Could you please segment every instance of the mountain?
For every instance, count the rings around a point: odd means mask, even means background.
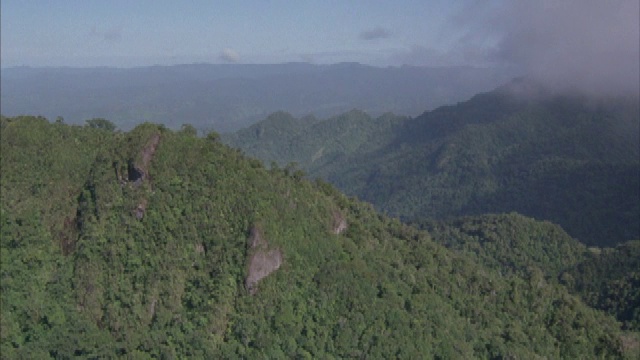
[[[524,271],[503,273],[475,258],[442,246],[431,234],[375,212],[369,204],[347,197],[323,181],[308,182],[298,170],[266,167],[221,143],[216,133],[198,139],[189,128],[178,132],[146,122],[129,132],[110,131],[109,127],[71,126],[37,117],[0,118],[1,207],[0,350],[5,358],[283,358],[537,358],[636,358],[640,353],[638,332],[623,331],[613,317],[593,309],[546,276],[536,246],[526,248],[536,260]]]
[[[507,214],[466,217],[445,221],[426,220],[420,223],[419,227],[427,230],[438,241],[449,249],[461,254],[475,259],[484,265],[503,273],[527,274],[534,267],[544,272],[545,280],[565,285],[571,293],[579,296],[589,305],[613,315],[629,329],[640,330],[640,241],[636,240],[623,243],[613,248],[589,248],[572,238],[557,225],[547,222],[540,222],[515,213]]]
[[[617,319],[623,322],[626,328],[640,330],[640,241],[636,240],[621,244],[611,249],[597,250],[589,252],[587,258],[564,271],[561,277],[562,283],[573,292],[579,294],[591,306],[602,310],[617,317]]]
[[[580,264],[592,263],[591,254],[587,247],[571,237],[561,228],[553,223],[537,221],[515,213],[508,214],[491,214],[478,216],[464,217],[443,221],[426,220],[419,224],[419,228],[427,230],[435,239],[441,239],[441,243],[449,249],[475,258],[483,264],[503,273],[525,273],[532,268],[538,268],[542,270],[546,278],[551,280],[559,278],[564,271],[575,268]],[[630,266],[621,266],[621,268],[634,269]]]
[[[39,114],[51,119],[62,116],[68,124],[83,124],[86,119],[103,118],[113,121],[120,129],[129,130],[140,122],[151,121],[176,129],[186,122],[205,132],[214,129],[220,132],[234,131],[258,121],[275,111],[286,110],[297,116],[312,114],[322,117],[333,116],[357,107],[375,115],[390,111],[400,114],[416,115],[425,110],[465,99],[478,92],[488,90],[507,80],[511,74],[503,69],[488,69],[461,67],[435,68],[405,66],[381,68],[352,63],[328,65],[315,65],[303,63],[265,65],[233,64],[218,65],[202,64],[129,68],[31,68],[27,67],[3,68],[1,75],[1,92],[2,111],[4,115]]]
[[[393,138],[389,137],[407,117],[398,116],[388,113],[375,118],[360,110],[352,110],[335,117],[321,121],[314,117],[309,117],[297,119],[287,112],[279,112],[272,114],[264,120],[250,127],[231,134],[223,134],[222,138],[224,142],[234,147],[240,148],[249,155],[259,158],[268,164],[275,162],[279,166],[285,166],[293,162],[316,175],[325,168],[332,169],[337,159],[347,155],[360,154],[365,155],[376,150],[389,142]]]
[[[356,111],[326,120],[294,125],[289,133],[283,125],[275,132],[271,127],[278,123],[274,118],[225,137],[226,142],[268,163],[274,161],[282,165],[294,161],[312,177],[321,177],[345,192],[375,205],[379,210],[406,220],[437,219],[459,216],[515,212],[559,224],[572,236],[589,245],[610,246],[640,237],[640,106],[637,98],[618,98],[596,99],[585,96],[554,94],[525,79],[518,79],[491,92],[479,94],[467,101],[429,111],[415,118],[395,117],[391,115],[375,118]]]

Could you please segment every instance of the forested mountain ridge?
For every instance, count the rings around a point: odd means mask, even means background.
[[[306,181],[298,170],[267,168],[218,142],[216,133],[199,139],[190,131],[172,132],[161,126],[144,124],[125,134],[96,128],[51,124],[41,117],[2,118],[0,123],[1,207],[1,291],[0,344],[3,358],[133,357],[278,358],[342,358],[347,357],[398,358],[538,358],[635,358],[640,352],[638,333],[621,331],[612,317],[589,308],[560,285],[546,279],[543,271],[535,266],[522,273],[501,273],[470,257],[451,251],[434,241],[429,233],[376,213],[371,206],[342,195],[326,183]]]
[[[407,220],[426,218],[442,219],[453,216],[474,215],[515,211],[526,215],[560,224],[572,236],[589,245],[612,246],[623,241],[640,238],[640,108],[637,98],[595,99],[587,96],[554,94],[527,80],[519,79],[488,93],[479,94],[457,105],[444,106],[415,118],[399,118],[389,124],[379,126],[376,119],[350,121],[350,114],[307,125],[307,131],[296,129],[294,138],[280,130],[281,137],[257,138],[254,130],[264,125],[257,124],[224,139],[230,144],[241,148],[249,155],[283,164],[294,160],[312,177],[321,177],[347,193],[372,203],[380,210]],[[337,121],[361,127],[367,147],[349,148],[331,148],[319,144],[316,134],[327,143],[344,136],[344,131],[333,130]],[[348,132],[359,144],[358,129]],[[319,154],[323,156],[311,157],[307,154]],[[288,151],[293,148],[306,150]]]
[[[574,293],[581,294],[586,303],[593,307],[601,309],[617,317],[629,329],[640,330],[640,241],[636,240],[621,244],[612,249],[590,252],[588,257],[563,273],[560,278],[563,284]]]
[[[231,134],[223,134],[222,138],[224,142],[234,147],[240,148],[249,155],[261,159],[267,164],[274,162],[280,166],[285,166],[293,162],[306,169],[313,169],[313,174],[320,173],[324,167],[332,168],[334,162],[347,155],[366,154],[379,148],[392,139],[389,135],[393,134],[407,117],[398,116],[388,113],[377,118],[373,118],[365,112],[355,109],[338,116],[322,121],[314,117],[297,119],[290,114],[285,112],[274,113],[264,120],[250,127]]]
[[[281,64],[200,64],[127,68],[32,68],[28,67],[2,68],[2,110],[4,115],[38,114],[53,119],[60,115],[70,124],[83,124],[84,120],[92,118],[105,118],[111,120],[121,129],[128,130],[145,121],[160,123],[177,130],[183,123],[189,123],[199,130],[235,131],[265,118],[269,114],[283,109],[299,116],[310,114],[320,117],[334,116],[356,107],[376,115],[390,111],[413,116],[425,110],[465,99],[480,91],[486,91],[509,79],[504,69],[488,69],[465,67],[420,67],[410,66],[382,68],[353,63],[318,65],[303,63]]]
[[[613,248],[589,248],[572,238],[558,226],[548,222],[539,222],[515,213],[507,214],[464,217],[446,221],[425,220],[417,224],[420,228],[428,230],[434,239],[448,248],[478,261],[486,266],[502,273],[526,274],[533,268],[540,269],[548,281],[563,284],[574,294],[578,295],[588,304],[613,315],[629,329],[640,330],[640,241],[636,240],[623,243]]]

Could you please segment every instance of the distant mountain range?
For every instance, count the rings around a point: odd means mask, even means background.
[[[268,163],[275,162],[282,166],[294,161],[311,176],[325,179],[347,193],[368,201],[384,212],[411,221],[427,218],[442,219],[456,216],[517,211],[525,215],[558,223],[572,236],[589,245],[612,246],[622,241],[640,238],[640,110],[637,98],[596,99],[583,96],[552,94],[539,85],[524,79],[518,79],[491,92],[479,94],[467,101],[433,110],[415,118],[386,115],[375,118],[361,111],[351,111],[324,121],[308,118],[298,120],[286,113],[275,113],[260,123],[223,138],[228,143]]]
[[[508,80],[514,74],[504,69],[491,69],[464,67],[431,68],[410,66],[381,68],[352,63],[343,63],[331,65],[313,65],[305,62],[267,65],[226,64],[222,65],[204,64],[126,68],[33,68],[27,67],[3,68],[1,75],[1,99],[3,115],[37,114],[53,119],[61,115],[69,124],[81,124],[92,118],[105,118],[114,122],[120,129],[127,130],[144,121],[161,123],[175,129],[187,122],[202,131],[230,132],[251,125],[275,111],[285,110],[296,116],[312,114],[318,117],[329,117],[356,108],[376,116],[388,111],[413,117],[426,110],[463,100],[479,92],[489,90]]]

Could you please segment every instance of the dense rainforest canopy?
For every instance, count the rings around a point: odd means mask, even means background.
[[[309,181],[295,167],[266,167],[219,142],[217,133],[198,139],[188,126],[175,132],[158,125],[143,124],[128,132],[114,131],[107,126],[72,126],[26,116],[0,119],[1,208],[0,351],[7,358],[259,358],[572,358],[637,358],[640,354],[636,305],[626,319],[618,312],[635,299],[625,286],[637,289],[637,256],[611,271],[615,252],[637,251],[637,242],[611,250],[588,249],[553,224],[535,221],[516,214],[424,223],[420,229],[376,212],[371,205],[343,195],[324,181]],[[588,270],[600,277],[584,279],[579,276]],[[588,305],[609,305],[607,313]],[[606,291],[594,295],[605,284]],[[511,244],[512,254],[503,245]]]
[[[491,92],[476,95],[468,101],[427,112],[415,119],[388,114],[374,118],[360,111],[353,111],[322,121],[307,118],[296,119],[285,113],[275,113],[263,121],[248,128],[223,137],[223,141],[263,160],[266,164],[295,162],[313,178],[319,177],[333,184],[346,193],[372,203],[379,210],[407,221],[420,221],[426,218],[443,220],[451,217],[514,212],[559,224],[573,237],[588,245],[612,247],[619,243],[640,238],[640,104],[637,98],[596,98],[587,96],[555,94],[526,79],[518,79]]]

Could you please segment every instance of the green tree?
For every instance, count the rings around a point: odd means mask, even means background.
[[[193,125],[189,124],[183,124],[181,127],[181,133],[182,133],[189,136],[196,137],[197,135],[197,130]]]
[[[214,131],[212,131],[207,134],[207,139],[212,142],[216,142],[220,141],[220,134]]]
[[[92,119],[86,120],[86,124],[91,128],[101,129],[111,131],[115,131],[117,127],[115,124],[108,120],[103,118],[94,118]]]

